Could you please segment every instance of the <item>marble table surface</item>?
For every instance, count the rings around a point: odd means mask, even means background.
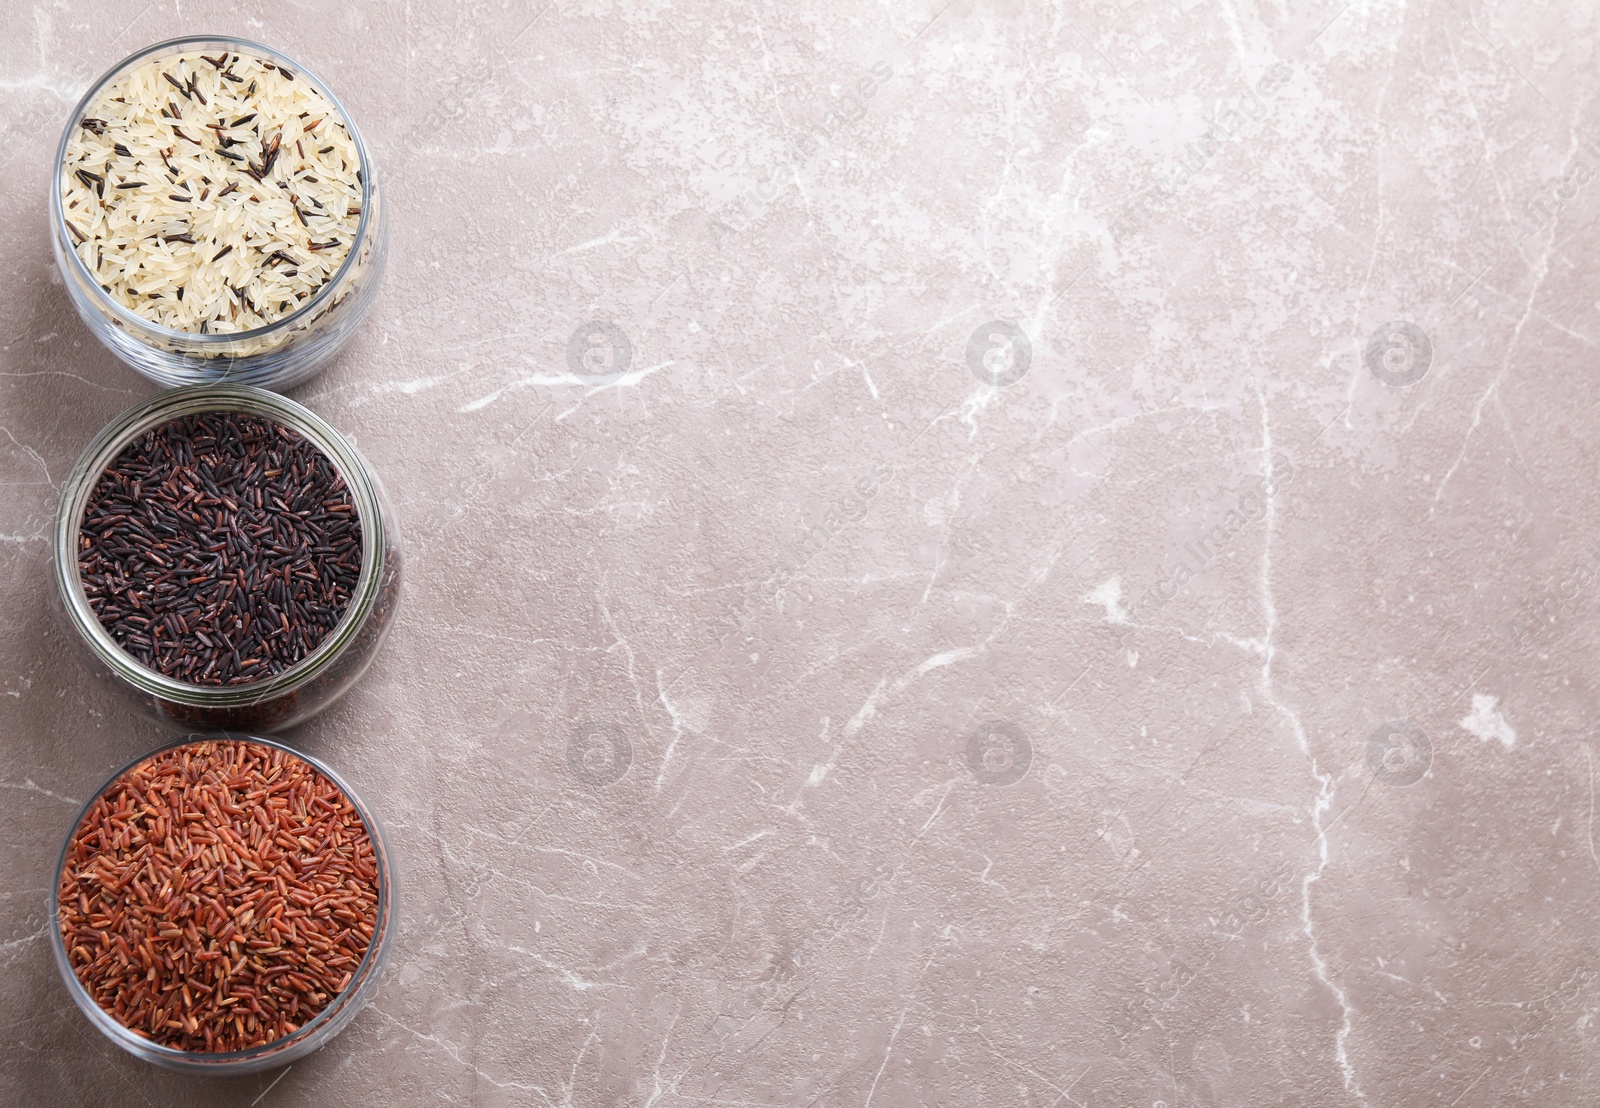
[[[703,1],[104,3],[11,4],[0,39],[0,1097],[5,1105],[1253,1106],[1600,1104],[1597,796],[1597,500],[1600,154],[1594,5],[1319,0],[710,4]],[[50,257],[46,197],[55,142],[77,96],[122,54],[175,34],[222,31],[276,45],[326,77],[362,126],[390,198],[390,267],[374,314],[334,364],[292,394],[355,438],[402,516],[409,579],[394,633],[359,686],[288,739],[345,773],[384,818],[403,876],[399,935],[378,997],[330,1046],[284,1070],[221,1082],[169,1075],[120,1053],[70,1003],[45,940],[50,867],[73,812],[112,770],[165,738],[83,678],[54,619],[48,529],[62,476],[95,431],[155,387],[112,359],[74,315]]]

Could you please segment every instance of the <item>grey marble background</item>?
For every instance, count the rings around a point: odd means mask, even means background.
[[[0,38],[0,1102],[21,1105],[1237,1106],[1590,1105],[1600,1102],[1596,809],[1596,457],[1600,132],[1593,5],[1387,0],[645,3],[27,3],[11,0]],[[60,479],[94,431],[153,387],[109,358],[73,316],[49,255],[46,197],[52,151],[73,100],[119,56],[163,37],[223,31],[273,43],[321,72],[357,116],[390,191],[391,265],[379,306],[351,349],[294,395],[353,436],[389,486],[408,540],[408,591],[394,635],[360,687],[291,739],[344,771],[386,819],[405,876],[400,937],[379,1000],[327,1049],[287,1070],[224,1083],[167,1076],[115,1051],[70,1005],[44,942],[49,867],[75,807],[115,768],[165,737],[83,683],[50,616],[48,527]]]

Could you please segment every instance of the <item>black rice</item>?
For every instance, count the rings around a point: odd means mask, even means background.
[[[210,686],[246,684],[280,673],[310,655],[341,620],[362,571],[362,525],[345,481],[327,457],[296,431],[262,417],[229,411],[182,416],[139,437],[112,462],[91,493],[80,528],[79,573],[91,607],[116,642],[143,665],[185,683]]]

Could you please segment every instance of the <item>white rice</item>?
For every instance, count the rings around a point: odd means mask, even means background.
[[[249,331],[290,316],[340,269],[352,246],[360,216],[362,185],[360,158],[344,122],[323,95],[298,73],[290,74],[270,61],[232,52],[185,52],[147,61],[108,84],[72,130],[61,171],[62,208],[79,257],[112,299],[153,323],[184,332],[218,334]]]

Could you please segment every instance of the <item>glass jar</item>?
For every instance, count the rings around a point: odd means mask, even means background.
[[[52,242],[56,260],[74,307],[94,335],[131,368],[167,387],[224,381],[285,390],[309,377],[349,339],[372,305],[384,266],[386,242],[379,177],[352,117],[327,84],[294,59],[256,43],[224,36],[195,36],[164,41],[125,58],[94,83],[74,109],[63,132],[51,174]],[[135,67],[160,57],[209,50],[236,52],[284,66],[316,88],[342,120],[361,159],[361,211],[354,240],[341,268],[294,312],[264,327],[230,334],[191,333],[161,326],[126,308],[105,291],[76,252],[63,209],[61,174],[71,136],[104,87]]]
[[[356,792],[322,761],[275,741],[251,734],[193,735],[144,754],[113,774],[76,813],[62,842],[50,884],[46,915],[53,959],[72,998],[94,1027],[119,1047],[142,1059],[167,1070],[218,1076],[243,1075],[284,1066],[322,1047],[343,1029],[375,995],[391,946],[396,923],[397,891],[391,855],[380,824]],[[309,764],[343,792],[360,816],[369,835],[378,872],[378,894],[374,932],[366,952],[348,984],[320,1013],[290,1034],[272,1042],[241,1051],[201,1053],[158,1044],[131,1031],[100,1006],[74,973],[59,923],[58,889],[74,836],[96,800],[135,767],[167,751],[207,738],[224,738],[257,743],[281,750]]]
[[[239,385],[211,385],[169,390],[124,412],[99,433],[64,480],[54,531],[55,576],[62,614],[92,675],[129,701],[137,711],[156,722],[185,731],[276,731],[296,725],[329,706],[361,676],[375,655],[392,622],[400,590],[402,561],[400,540],[393,513],[379,481],[355,448],[330,425],[301,405],[272,392]],[[88,501],[101,475],[126,447],[147,432],[183,416],[211,412],[239,412],[264,418],[295,430],[328,457],[347,484],[361,524],[362,566],[344,616],[309,655],[274,676],[240,685],[206,686],[182,682],[147,668],[121,647],[100,622],[85,593],[78,571],[79,533]]]

